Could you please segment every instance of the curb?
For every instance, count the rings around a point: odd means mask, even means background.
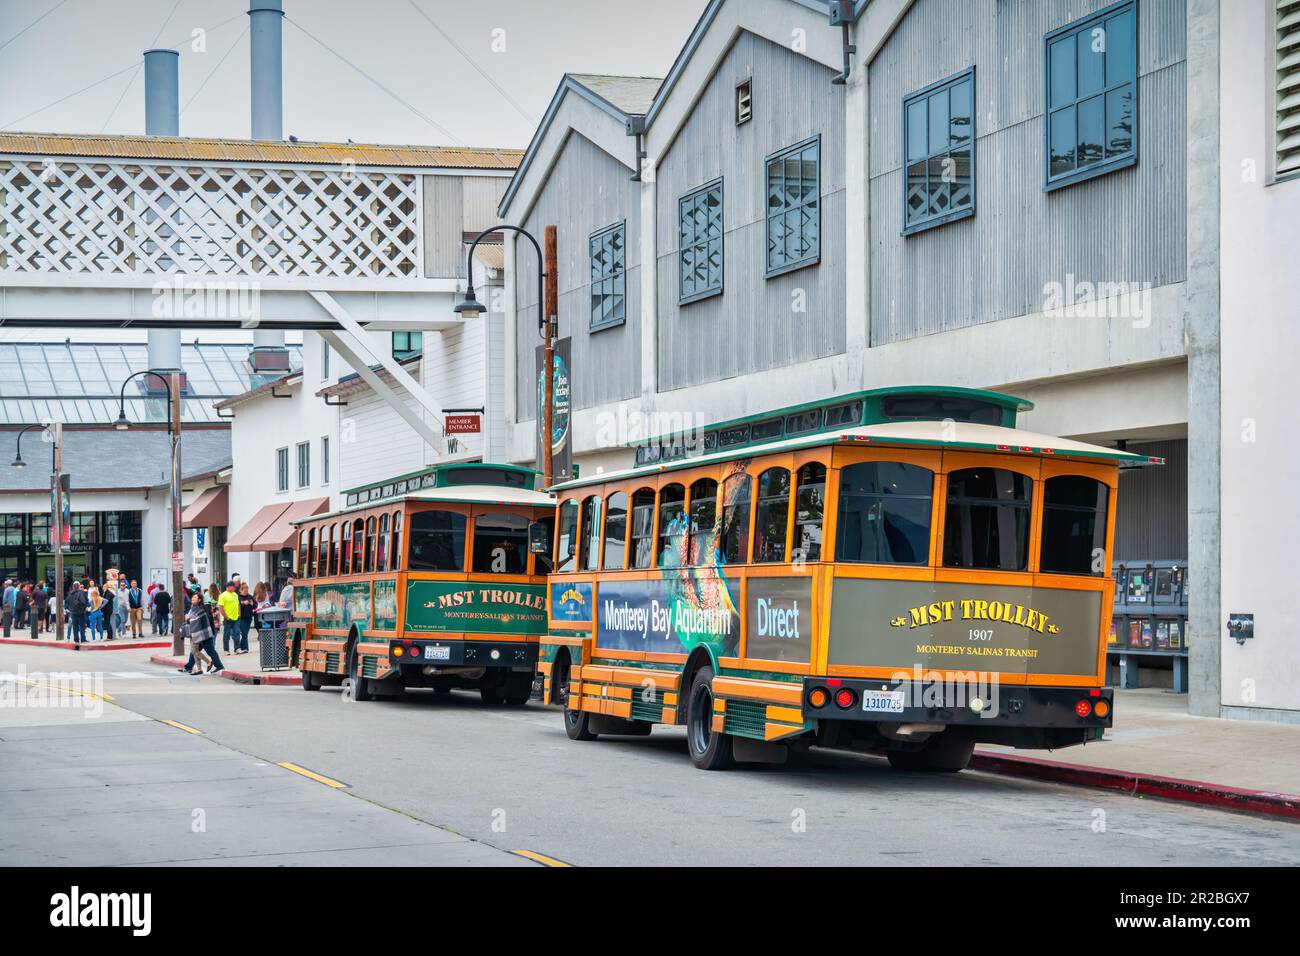
[[[1125,792],[1131,795],[1161,798],[1217,808],[1300,820],[1300,795],[1277,792],[1252,790],[1199,781],[1050,761],[1037,758],[1004,755],[977,751],[969,764],[971,769],[1017,777]]]
[[[243,684],[258,686],[300,686],[302,677],[289,674],[279,673],[247,672],[225,669],[220,672],[219,677]],[[185,659],[163,654],[150,655],[151,663],[177,668],[184,665]]]
[[[161,641],[136,640],[105,642],[88,642],[78,643],[68,639],[61,642],[15,638],[0,638],[0,645],[9,645],[31,647],[46,647],[56,649],[74,651],[113,651],[164,648],[170,648],[172,644],[171,640]]]

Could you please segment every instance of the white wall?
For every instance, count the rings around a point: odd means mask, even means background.
[[[1228,637],[1221,621],[1222,705],[1300,711],[1300,615],[1296,608],[1292,578],[1300,532],[1300,513],[1291,490],[1300,467],[1300,448],[1295,429],[1296,364],[1300,347],[1300,179],[1269,183],[1270,153],[1273,142],[1274,29],[1272,0],[1240,0],[1220,17],[1221,268],[1222,498],[1222,618],[1232,613],[1254,613],[1257,636],[1240,647]]]

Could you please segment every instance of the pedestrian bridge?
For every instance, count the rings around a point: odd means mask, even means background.
[[[462,323],[451,307],[465,280],[465,238],[494,224],[497,204],[521,156],[509,150],[157,137],[0,133],[0,327],[46,328],[61,334],[68,328],[315,329],[413,425],[417,419],[370,368],[381,367],[438,420],[441,409],[385,351],[368,347],[366,333],[399,330],[441,331]]]

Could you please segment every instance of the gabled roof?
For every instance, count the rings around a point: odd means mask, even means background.
[[[662,82],[661,78],[590,74],[566,74],[562,79],[517,168],[497,208],[499,214],[503,216],[537,155],[538,150],[566,95],[571,93],[581,97],[602,110],[621,125],[626,126],[631,117],[642,115],[652,101]]]
[[[514,170],[523,154],[516,150],[485,148],[245,140],[216,138],[138,136],[134,135],[76,135],[45,133],[0,133],[0,154],[141,159],[337,165],[349,161],[358,166],[383,166],[429,168],[464,168]]]

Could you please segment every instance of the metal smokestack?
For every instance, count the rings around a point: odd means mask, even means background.
[[[251,133],[254,140],[279,140],[283,139],[282,0],[250,0],[250,51]]]
[[[254,140],[283,140],[282,0],[250,0],[250,65],[251,135]],[[271,375],[280,374],[287,369],[288,359],[283,331],[254,330],[254,349],[248,360],[253,369]]]
[[[178,51],[169,49],[151,49],[144,52],[145,78],[145,130],[147,136],[179,136]]]
[[[179,133],[178,51],[169,49],[151,49],[144,52],[145,78],[145,133],[150,136],[177,137]],[[149,368],[181,368],[180,330],[176,329],[151,329],[146,333]],[[170,205],[170,198],[159,197],[160,204],[165,208]],[[152,418],[155,411],[161,416],[163,410],[161,406],[157,409],[150,408]],[[149,376],[145,378],[150,388],[157,386]]]

